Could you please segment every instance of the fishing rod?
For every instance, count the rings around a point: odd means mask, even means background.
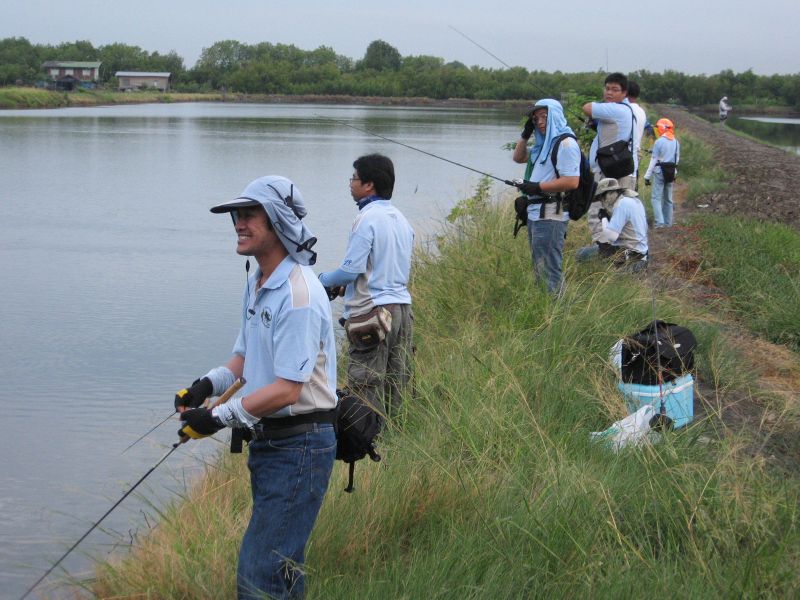
[[[154,431],[168,420],[174,416],[175,412],[170,414],[156,425],[151,428],[145,433],[138,438],[124,449],[121,454],[123,454],[147,436]]]
[[[485,52],[498,61],[508,69],[513,69],[511,66],[474,40],[462,32],[451,25],[448,25],[451,29]],[[578,119],[578,121],[585,124],[586,120],[586,115],[577,113],[570,110],[566,110],[569,114]],[[545,90],[533,81],[529,82],[546,97],[550,95]]]
[[[353,129],[385,140],[449,163],[493,179],[513,187],[519,187],[520,183],[505,179],[496,176],[443,157],[390,138],[374,132],[370,130],[353,125],[344,121],[327,117],[321,117],[326,119]]]
[[[146,433],[143,434],[132,443],[125,448],[120,454],[123,454],[139,442],[146,437],[156,429],[166,422],[173,416],[178,412],[176,411],[171,413],[165,418],[157,424],[149,429]],[[228,400],[231,396],[225,397],[225,395],[230,391],[230,387],[229,390],[226,390],[217,402],[217,404],[221,404]],[[205,401],[202,406],[207,407],[208,405],[208,400]],[[223,402],[222,398],[226,398]],[[233,392],[238,390],[239,388]]]
[[[34,584],[29,587],[19,600],[24,600],[67,556],[112,512],[159,466],[177,449],[191,438],[181,436],[179,441],[173,444],[171,449],[148,470],[137,482],[133,484],[123,496],[118,500],[54,563]],[[213,405],[216,406],[223,404],[229,400],[246,382],[244,378],[238,378]]]

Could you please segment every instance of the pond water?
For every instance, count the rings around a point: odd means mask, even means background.
[[[285,174],[302,190],[309,210],[308,223],[319,239],[317,271],[334,268],[342,257],[355,209],[347,186],[355,157],[379,151],[394,159],[397,176],[394,200],[416,228],[420,238],[437,230],[450,208],[473,190],[479,175],[343,125],[349,123],[507,179],[523,174],[502,145],[518,138],[520,116],[496,110],[289,105],[198,104],[142,105],[27,111],[0,111],[0,362],[4,375],[0,396],[5,428],[0,443],[3,459],[0,468],[0,577],[3,597],[18,597],[166,452],[175,438],[176,422],[168,422],[124,454],[125,447],[171,412],[174,392],[228,358],[237,332],[239,303],[245,278],[244,260],[235,254],[235,237],[228,217],[209,214],[208,207],[236,196],[249,181],[266,174]],[[92,561],[85,554],[102,557],[147,530],[151,503],[169,502],[219,444],[206,440],[185,445],[177,451],[61,565],[71,577],[91,574]],[[55,598],[66,592],[47,588],[58,577],[52,576],[37,590]]]
[[[726,121],[727,126],[738,130],[764,141],[800,155],[800,118],[784,118],[760,116],[750,116],[734,117],[730,116]]]

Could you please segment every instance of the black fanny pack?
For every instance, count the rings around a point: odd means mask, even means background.
[[[611,144],[597,149],[596,158],[601,171],[604,176],[618,179],[625,176],[630,175],[634,172],[634,160],[629,141],[619,140]]]
[[[656,164],[661,168],[662,177],[665,183],[671,183],[675,181],[676,177],[676,171],[677,165],[673,162],[660,162]]]

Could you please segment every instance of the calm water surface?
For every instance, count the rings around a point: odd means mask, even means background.
[[[800,119],[794,118],[759,117],[760,116],[750,117],[729,118],[727,124],[731,127],[800,155]]]
[[[474,188],[478,175],[328,120],[339,119],[507,179],[523,173],[500,146],[518,137],[519,116],[490,110],[274,105],[181,104],[122,106],[30,111],[0,111],[0,365],[4,374],[0,395],[4,426],[0,446],[4,459],[0,465],[0,597],[18,597],[170,448],[178,425],[172,421],[122,455],[128,444],[171,412],[174,392],[229,357],[238,327],[238,308],[245,277],[243,259],[235,254],[235,238],[229,218],[208,213],[209,206],[235,197],[251,179],[268,174],[286,175],[300,187],[310,211],[306,221],[319,238],[317,271],[334,268],[344,252],[348,230],[356,211],[347,187],[354,158],[374,150],[388,154],[395,162],[397,177],[394,200],[422,236],[436,230],[447,211]],[[169,502],[219,444],[207,439],[181,447],[62,564],[71,577],[90,574],[91,562],[84,552],[101,558],[147,530],[149,503]],[[42,586],[51,598],[60,594]]]

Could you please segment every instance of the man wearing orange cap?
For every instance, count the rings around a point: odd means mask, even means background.
[[[653,146],[651,160],[644,177],[646,187],[650,186],[652,180],[651,201],[653,211],[655,228],[670,227],[673,223],[673,185],[677,172],[677,167],[680,157],[680,145],[674,134],[674,126],[671,120],[664,118],[657,120],[656,129],[659,137]]]

